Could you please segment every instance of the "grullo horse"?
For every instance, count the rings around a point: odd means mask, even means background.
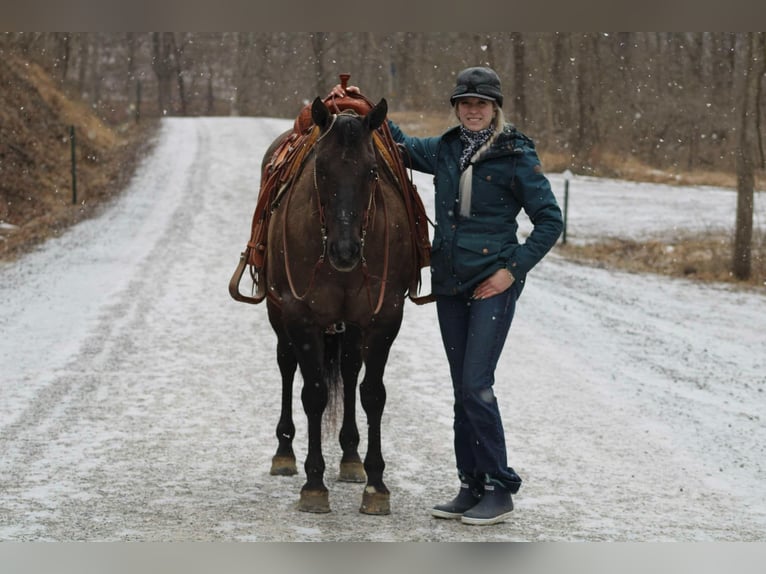
[[[384,98],[364,115],[348,110],[332,113],[319,97],[311,104],[311,118],[319,133],[299,172],[272,205],[266,247],[266,299],[269,319],[277,338],[277,359],[282,379],[282,407],[277,429],[278,447],[272,461],[272,475],[297,474],[292,444],[295,432],[292,416],[293,379],[298,366],[303,379],[301,402],[307,418],[308,450],[304,466],[307,479],[300,492],[299,510],[310,512],[330,512],[329,495],[324,481],[325,463],[322,451],[323,414],[333,398],[342,396],[343,413],[339,439],[342,452],[339,480],[365,482],[360,512],[378,515],[390,513],[390,493],[383,480],[385,464],[381,450],[381,424],[386,398],[384,371],[392,345],[401,327],[404,304],[417,265],[401,180],[396,178],[375,145],[373,135],[384,123],[388,106]],[[355,419],[356,389],[362,365],[365,373],[358,391],[368,424],[367,450],[363,464],[358,453],[360,438]],[[264,165],[284,138],[283,133],[266,152]]]

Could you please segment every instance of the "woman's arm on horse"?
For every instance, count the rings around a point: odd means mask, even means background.
[[[351,85],[346,87],[345,91],[341,84],[336,84],[329,93],[327,97],[337,97],[341,98],[346,96],[348,92],[349,93],[356,94],[361,94],[360,89],[356,86]]]

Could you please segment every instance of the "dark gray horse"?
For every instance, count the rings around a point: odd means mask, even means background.
[[[350,111],[333,114],[318,97],[311,106],[311,116],[320,133],[302,168],[275,205],[268,231],[266,276],[268,316],[278,339],[277,358],[282,378],[282,410],[277,428],[278,448],[273,460],[272,474],[293,474],[297,472],[292,445],[295,432],[292,416],[293,379],[298,366],[303,377],[302,404],[308,420],[308,452],[305,461],[306,482],[301,490],[299,509],[310,512],[329,512],[329,493],[324,481],[325,463],[322,451],[322,416],[334,395],[343,393],[343,416],[339,439],[343,454],[339,479],[362,482],[366,480],[360,511],[369,514],[389,514],[389,491],[382,480],[385,465],[381,450],[381,421],[386,399],[383,376],[390,349],[400,329],[405,301],[415,268],[412,239],[400,185],[388,170],[374,144],[372,133],[383,124],[388,108],[383,99],[364,116]],[[363,465],[358,454],[359,435],[355,419],[356,385],[362,365],[365,369],[359,393],[368,424],[367,451]],[[266,154],[265,163],[286,134],[281,135]]]

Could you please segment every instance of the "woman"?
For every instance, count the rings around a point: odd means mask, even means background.
[[[507,519],[513,509],[512,495],[517,492],[523,480],[508,465],[503,425],[494,391],[495,371],[527,274],[557,242],[563,227],[562,213],[542,169],[533,142],[503,119],[501,83],[495,71],[487,67],[471,67],[459,72],[449,101],[460,124],[439,136],[422,138],[406,136],[392,121],[388,122],[395,140],[406,148],[406,155],[413,169],[434,175],[436,223],[431,256],[431,289],[436,298],[437,314],[454,390],[454,450],[461,487],[455,499],[432,508],[433,517],[454,519],[473,525],[497,524]],[[516,218],[522,208],[533,222],[533,230],[522,245],[518,243]],[[340,97],[347,95],[339,84],[330,94]],[[347,91],[359,93],[358,87],[347,86]]]

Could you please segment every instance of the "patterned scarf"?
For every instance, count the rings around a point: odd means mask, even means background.
[[[460,138],[464,146],[459,162],[462,173],[460,178],[459,189],[459,212],[462,217],[470,217],[470,213],[472,190],[472,175],[473,167],[472,162],[476,160],[484,145],[487,143],[494,132],[494,126],[475,132],[460,126]]]
[[[461,172],[467,167],[472,157],[483,144],[487,142],[494,132],[494,125],[479,131],[472,131],[460,125],[460,138],[464,146],[459,165]]]

